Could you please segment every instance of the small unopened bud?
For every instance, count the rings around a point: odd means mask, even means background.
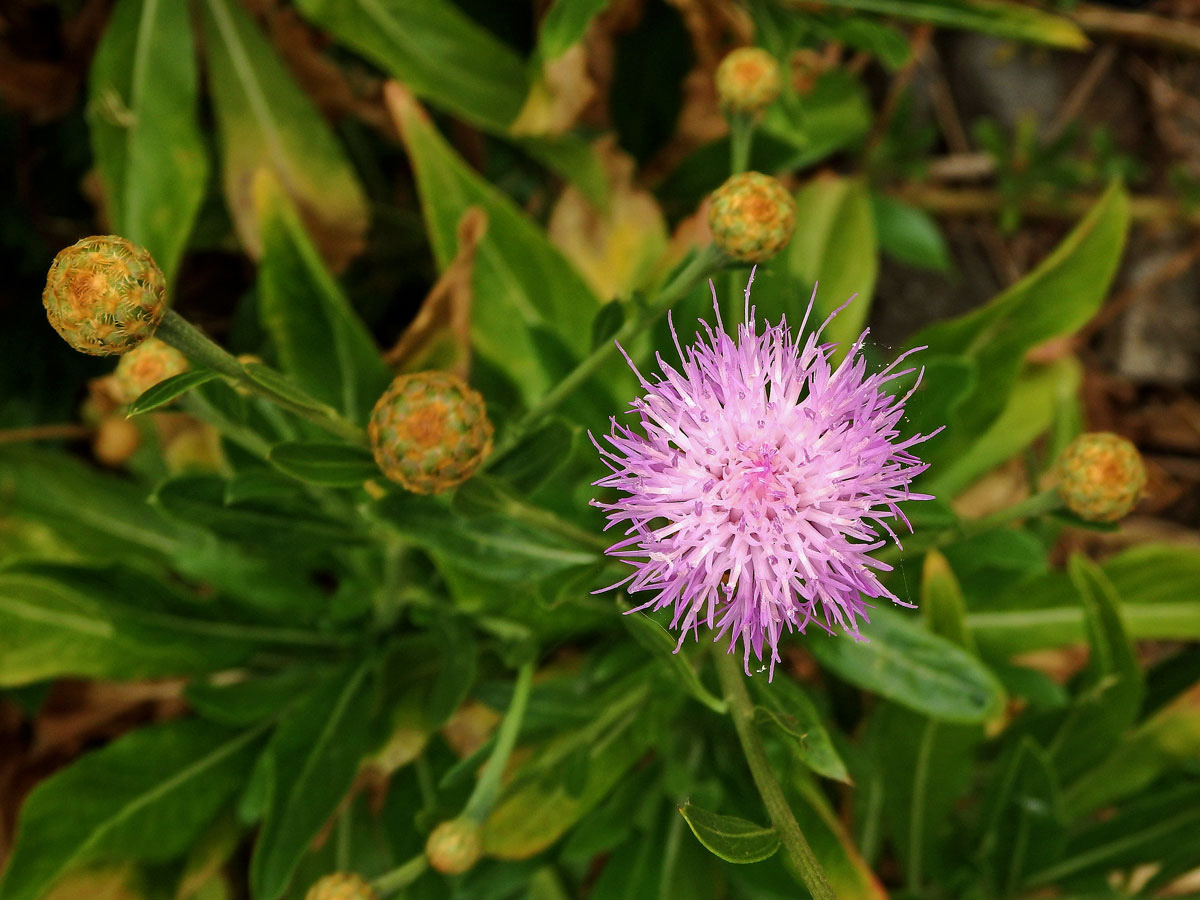
[[[90,236],[59,252],[51,265],[43,295],[43,302],[51,325],[74,349],[93,355],[115,355],[127,352],[154,334],[166,310],[166,285],[164,276],[147,250],[120,236]]]
[[[477,824],[463,817],[440,823],[431,833],[426,845],[426,855],[432,868],[444,874],[461,874],[473,867],[482,855],[482,832]]]
[[[1081,518],[1093,522],[1113,522],[1125,516],[1140,498],[1146,482],[1146,471],[1141,457],[1135,445],[1121,436],[1107,432],[1082,434],[1071,442],[1060,457],[1058,468],[1061,479],[1057,490],[1069,509]]]
[[[371,885],[361,876],[355,873],[334,873],[324,876],[312,885],[306,895],[305,900],[378,900],[379,895]]]
[[[790,240],[794,230],[796,217],[796,201],[777,179],[757,172],[745,172],[731,177],[710,196],[709,223],[716,245],[729,256],[739,261],[755,263],[766,261],[777,254]]]
[[[157,338],[150,338],[121,357],[114,374],[117,389],[124,403],[131,403],[147,390],[162,381],[185,372],[190,367],[187,358],[179,351]]]
[[[422,494],[440,493],[464,481],[474,473],[492,449],[493,428],[487,417],[483,398],[455,374],[437,371],[427,371],[397,377],[374,406],[368,425],[368,434],[376,461],[385,476],[411,491]]]
[[[780,66],[774,57],[765,50],[754,47],[736,49],[725,57],[717,68],[715,78],[717,93],[722,107],[730,112],[752,114],[760,112],[776,100],[781,91],[782,81]]]

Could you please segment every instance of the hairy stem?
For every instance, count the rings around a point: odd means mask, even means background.
[[[819,863],[788,805],[781,786],[769,763],[759,734],[754,724],[754,707],[744,682],[745,676],[733,655],[715,649],[714,653],[717,671],[743,751],[760,795],[787,855],[815,900],[837,900]]]

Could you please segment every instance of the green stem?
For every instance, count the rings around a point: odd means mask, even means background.
[[[424,850],[400,866],[374,880],[371,884],[382,898],[411,884],[424,873],[428,865]]]
[[[534,664],[532,660],[523,664],[519,669],[513,695],[503,721],[498,731],[495,746],[463,811],[463,817],[481,826],[493,809],[500,793],[500,781],[518,736],[531,689]]]
[[[335,863],[338,871],[346,871],[350,868],[351,860],[352,825],[351,821],[353,801],[342,812],[338,819],[336,831]]]
[[[289,384],[289,396],[272,389],[249,375],[243,365],[233,356],[172,310],[168,310],[156,332],[156,336],[185,355],[193,364],[216,371],[244,387],[328,431],[352,443],[363,445],[366,441],[363,430],[339,415],[325,404],[308,396],[297,386]],[[275,373],[282,381],[284,376]]]
[[[822,869],[788,805],[781,786],[772,769],[754,722],[754,707],[744,682],[745,677],[734,656],[716,649],[714,653],[717,671],[745,757],[772,824],[776,830],[787,856],[798,872],[814,900],[837,900]]]
[[[731,174],[738,174],[748,170],[750,162],[755,123],[752,116],[744,113],[731,113],[729,117],[731,144]]]
[[[618,344],[626,344],[648,327],[692,289],[697,282],[724,262],[725,256],[711,243],[700,249],[682,269],[660,290],[651,303],[639,308],[622,326],[611,340],[600,345],[554,388],[510,428],[504,440],[500,442],[485,464],[486,468],[498,461],[566,399],[579,388],[616,353]]]

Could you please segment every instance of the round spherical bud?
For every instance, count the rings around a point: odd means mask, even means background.
[[[189,367],[188,359],[179,351],[157,338],[150,338],[121,357],[114,374],[116,387],[124,403],[131,403],[151,387],[167,379],[185,372]]]
[[[746,172],[731,177],[710,196],[709,223],[716,245],[729,256],[739,261],[755,263],[766,261],[777,254],[790,240],[795,227],[796,205],[793,198],[777,179],[757,172]]]
[[[141,445],[141,432],[136,423],[122,417],[111,417],[100,422],[93,437],[92,449],[96,459],[104,465],[115,467],[123,465],[131,458]]]
[[[427,371],[397,377],[373,407],[368,426],[368,434],[376,461],[387,478],[416,493],[439,493],[464,481],[474,473],[492,449],[493,428],[487,417],[483,398],[458,376],[442,371]]]
[[[1083,433],[1069,444],[1060,458],[1058,466],[1060,476],[1059,493],[1069,509],[1081,518],[1093,522],[1113,522],[1125,516],[1140,498],[1146,482],[1146,471],[1140,454],[1134,444],[1119,435],[1107,432]]]
[[[43,295],[43,302],[51,325],[74,349],[93,355],[115,355],[127,352],[154,334],[166,310],[166,284],[164,276],[147,250],[123,238],[109,235],[88,237],[59,252],[51,265]]]
[[[781,91],[782,81],[780,66],[773,56],[761,48],[748,47],[734,50],[725,57],[717,68],[715,78],[717,93],[722,107],[731,112],[753,114],[761,111],[777,99]]]
[[[312,885],[306,895],[305,900],[378,900],[379,896],[373,887],[361,876],[355,873],[334,873],[324,876]]]
[[[432,868],[444,874],[461,874],[473,867],[480,858],[482,851],[482,831],[477,824],[464,817],[440,823],[431,833],[426,845],[426,855]]]

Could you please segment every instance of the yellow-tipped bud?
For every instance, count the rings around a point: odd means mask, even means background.
[[[1134,506],[1142,494],[1146,481],[1146,470],[1140,454],[1134,444],[1119,435],[1107,432],[1083,433],[1068,445],[1058,463],[1060,478],[1059,493],[1069,509],[1081,518],[1093,522],[1113,522],[1125,516]]]
[[[482,833],[480,827],[469,819],[459,818],[439,824],[430,835],[426,845],[426,855],[432,868],[444,874],[460,874],[467,871],[475,865],[482,853]]]
[[[305,900],[379,900],[378,892],[361,876],[355,873],[334,873],[323,877],[313,884],[306,895]]]
[[[715,78],[718,97],[723,108],[730,112],[752,114],[760,112],[777,99],[782,87],[781,69],[776,59],[765,50],[755,47],[735,49],[725,57],[717,68]]]
[[[796,215],[795,200],[779,181],[772,177],[756,172],[745,172],[731,177],[712,194],[709,212],[709,223],[716,245],[730,257],[743,262],[759,263],[772,258],[790,241],[795,227]]]
[[[179,351],[157,338],[150,338],[121,357],[114,373],[117,389],[124,403],[131,403],[147,390],[160,382],[186,371],[190,367],[187,358]]]
[[[74,349],[93,355],[117,355],[131,350],[153,335],[166,311],[166,285],[164,276],[147,250],[121,237],[109,235],[88,237],[59,252],[51,265],[43,295],[43,302],[51,325]]]
[[[487,417],[483,398],[456,375],[438,370],[398,376],[375,404],[368,425],[368,436],[377,463],[385,476],[413,492],[423,494],[440,493],[464,481],[474,473],[492,449],[493,428]]]

